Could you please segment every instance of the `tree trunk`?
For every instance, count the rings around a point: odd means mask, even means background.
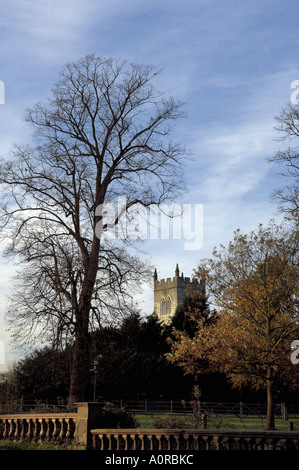
[[[70,375],[70,388],[69,393],[68,406],[72,406],[77,402],[88,401],[88,391],[90,379],[90,363],[88,337],[88,323],[89,309],[86,305],[83,312],[83,320],[79,321],[77,320],[75,341],[73,347],[72,359]]]
[[[267,430],[275,430],[275,422],[274,407],[273,386],[273,380],[271,367],[269,367],[267,373],[267,383],[266,381],[267,387],[267,412],[266,421],[264,429]]]
[[[88,390],[90,382],[90,372],[91,362],[89,344],[89,333],[88,329],[89,325],[89,319],[91,307],[91,300],[98,268],[99,241],[98,237],[94,237],[90,258],[89,270],[82,287],[81,298],[76,318],[75,343],[74,341],[72,360],[70,379],[70,385],[69,398],[68,402],[70,407],[77,402],[88,401]]]

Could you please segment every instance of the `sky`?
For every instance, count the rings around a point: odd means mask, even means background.
[[[32,131],[24,121],[25,110],[39,101],[47,101],[64,65],[88,54],[104,57],[118,57],[131,62],[154,66],[162,72],[156,78],[155,86],[166,95],[184,103],[185,118],[178,122],[175,129],[175,138],[192,153],[192,159],[185,162],[185,180],[188,190],[177,202],[203,208],[202,241],[195,249],[186,249],[186,239],[144,240],[144,256],[157,268],[159,278],[173,277],[176,263],[185,276],[191,276],[201,259],[211,256],[213,246],[226,245],[233,237],[233,232],[239,227],[244,233],[255,229],[259,223],[267,224],[271,218],[280,219],[271,197],[274,190],[286,184],[277,166],[267,160],[283,145],[277,142],[274,117],[290,102],[292,92],[291,83],[299,79],[299,40],[298,27],[299,5],[296,0],[250,0],[158,0],[144,2],[140,0],[38,0],[1,0],[0,13],[0,84],[4,85],[4,99],[0,100],[0,157],[7,157],[13,144],[30,142]],[[11,290],[10,276],[14,268],[0,260],[0,372],[21,355],[12,347],[5,321],[6,296]],[[143,294],[134,300],[144,313],[153,313],[153,293],[150,285],[145,287]]]

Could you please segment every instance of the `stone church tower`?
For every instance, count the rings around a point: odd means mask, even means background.
[[[157,271],[154,272],[154,311],[160,321],[167,324],[175,313],[177,306],[181,305],[185,298],[188,288],[189,287],[196,291],[201,291],[204,293],[205,288],[203,280],[192,279],[191,281],[189,277],[184,277],[183,272],[180,276],[178,264],[176,266],[174,278],[170,278],[158,280]]]

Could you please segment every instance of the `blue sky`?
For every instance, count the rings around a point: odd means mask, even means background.
[[[295,0],[278,1],[256,0],[249,1],[225,0],[154,0],[147,2],[136,0],[51,0],[1,0],[0,22],[0,79],[5,83],[5,104],[0,104],[0,156],[7,156],[12,144],[30,142],[31,130],[23,121],[25,108],[40,100],[46,100],[64,65],[90,53],[104,57],[118,57],[133,62],[153,65],[162,70],[155,83],[162,92],[184,102],[186,117],[176,125],[175,137],[193,153],[193,160],[186,162],[185,177],[189,191],[178,203],[203,204],[203,246],[197,250],[184,250],[184,240],[145,241],[144,247],[160,278],[173,276],[176,262],[187,277],[202,259],[210,255],[213,247],[231,240],[235,229],[240,228],[246,232],[274,217],[279,220],[271,198],[272,190],[287,183],[278,173],[279,169],[266,161],[280,146],[275,140],[274,117],[290,101],[292,81],[299,79],[299,40],[298,27],[299,5]],[[18,355],[11,349],[4,323],[5,295],[10,290],[9,279],[11,268],[2,264],[0,275],[0,340],[5,341],[6,363]],[[141,306],[146,313],[151,313],[153,304],[152,288],[146,287]]]

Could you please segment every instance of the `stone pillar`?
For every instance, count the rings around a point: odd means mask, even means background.
[[[102,404],[95,402],[82,402],[74,404],[77,406],[77,419],[75,435],[76,440],[82,445],[85,445],[87,449],[92,447],[92,436],[90,432],[91,429],[99,428],[99,420],[103,406]]]

